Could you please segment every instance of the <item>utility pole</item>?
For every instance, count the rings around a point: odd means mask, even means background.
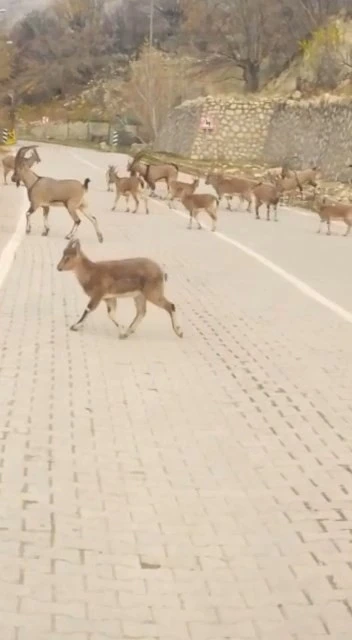
[[[149,44],[150,50],[153,46],[154,32],[154,16],[155,4],[155,0],[150,0],[150,8],[149,29]]]

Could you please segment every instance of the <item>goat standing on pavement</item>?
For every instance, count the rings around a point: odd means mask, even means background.
[[[120,177],[115,169],[111,169],[111,176],[115,185],[116,193],[114,204],[112,210],[115,212],[118,200],[121,196],[125,196],[126,200],[126,211],[129,212],[129,199],[131,195],[135,202],[135,208],[133,213],[136,213],[139,207],[139,200],[138,196],[144,201],[145,207],[145,213],[149,214],[147,195],[143,192],[144,188],[144,181],[138,176]]]
[[[195,178],[192,183],[187,183],[179,181],[171,181],[168,196],[168,200],[169,206],[171,209],[171,204],[175,199],[182,201],[182,197],[187,194],[188,195],[192,195],[195,191],[199,185],[199,178]]]
[[[325,222],[327,226],[327,235],[331,235],[331,221],[334,220],[343,221],[346,225],[346,231],[344,235],[348,236],[350,233],[352,225],[352,204],[340,203],[329,203],[325,195],[322,199],[316,195],[314,202],[314,207],[320,218],[320,224],[317,233],[321,233],[322,226]]]
[[[146,314],[146,305],[148,301],[165,310],[170,316],[173,329],[177,336],[182,338],[183,334],[176,318],[176,306],[164,296],[164,283],[166,275],[157,263],[147,258],[135,258],[119,260],[92,262],[82,251],[78,240],[72,240],[65,249],[62,257],[57,266],[58,271],[73,271],[83,289],[90,299],[86,308],[79,320],[70,329],[76,331],[82,326],[87,316],[98,307],[101,301],[105,302],[108,315],[119,331],[119,337],[123,339],[134,333],[136,329]],[[115,318],[117,299],[131,297],[135,300],[136,316],[126,331],[122,332]]]
[[[201,231],[202,227],[198,219],[199,212],[203,210],[207,212],[212,221],[212,231],[216,232],[217,216],[217,210],[219,203],[219,199],[212,194],[207,193],[205,194],[194,194],[184,193],[181,201],[184,206],[189,212],[189,220],[188,229],[192,229],[193,219],[195,219],[198,225],[198,229]]]
[[[7,178],[8,174],[12,171],[13,172],[15,168],[15,164],[16,156],[11,154],[6,154],[2,159],[3,170],[4,178],[4,185],[7,185]],[[40,163],[41,159],[38,153],[36,148],[33,148],[29,157],[24,159],[30,169],[36,163]]]
[[[146,162],[142,162],[137,154],[136,158],[132,161],[128,163],[127,169],[133,177],[139,174],[144,179],[150,188],[151,192],[150,195],[155,195],[156,183],[157,182],[162,180],[166,182],[168,190],[169,191],[171,182],[177,180],[178,172],[178,167],[175,163],[151,164]]]
[[[114,176],[117,172],[116,170],[116,166],[112,165],[109,165],[105,175],[106,179],[107,187],[107,191],[110,192],[112,191],[111,185],[114,184]]]
[[[30,206],[26,214],[26,234],[30,233],[31,229],[30,217],[40,206],[43,210],[44,220],[44,225],[43,236],[47,236],[49,232],[48,217],[51,206],[64,206],[67,210],[74,222],[72,229],[66,237],[68,239],[72,238],[80,225],[81,221],[78,211],[86,217],[94,227],[99,242],[103,242],[103,237],[98,225],[96,218],[87,212],[87,204],[85,198],[90,180],[86,179],[83,184],[77,180],[70,179],[62,180],[58,180],[47,177],[40,177],[29,168],[24,158],[26,151],[38,148],[34,145],[20,148],[15,159],[15,168],[12,180],[19,187],[21,180],[26,185]]]

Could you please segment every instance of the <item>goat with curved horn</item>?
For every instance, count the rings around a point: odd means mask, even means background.
[[[25,146],[20,148],[17,152],[17,153],[15,157],[15,166],[17,166],[21,160],[25,159],[25,155],[28,151],[37,149],[38,147],[38,145],[31,145],[29,146]]]

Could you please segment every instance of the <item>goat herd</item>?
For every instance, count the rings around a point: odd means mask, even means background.
[[[90,180],[86,179],[83,184],[79,180],[69,179],[58,180],[48,177],[40,177],[32,169],[33,165],[41,161],[35,144],[18,149],[16,156],[8,154],[2,158],[5,185],[9,172],[13,172],[11,179],[18,187],[22,182],[26,188],[30,205],[26,214],[26,233],[31,231],[30,218],[37,209],[42,208],[44,223],[43,235],[47,236],[50,230],[48,222],[50,206],[64,206],[73,220],[73,225],[66,238],[70,240],[57,267],[59,271],[73,271],[84,291],[89,297],[89,302],[81,317],[70,329],[77,330],[82,326],[88,314],[97,308],[101,301],[105,302],[108,315],[118,329],[121,338],[126,338],[134,332],[146,313],[147,300],[169,313],[174,332],[179,338],[183,335],[176,318],[176,306],[164,296],[164,286],[167,276],[156,262],[146,258],[93,262],[83,253],[79,241],[73,238],[81,221],[80,214],[85,216],[93,226],[100,243],[104,240],[96,219],[87,210],[86,194]],[[195,193],[199,185],[199,176],[191,182],[178,181],[178,168],[174,163],[152,164],[143,162],[139,154],[128,165],[129,177],[120,177],[114,166],[109,166],[106,175],[108,192],[115,185],[116,193],[113,210],[121,196],[125,196],[127,212],[129,209],[129,198],[133,198],[135,205],[133,213],[137,212],[140,199],[144,200],[145,211],[148,215],[148,196],[155,195],[156,182],[165,181],[167,185],[169,207],[176,200],[180,200],[189,214],[189,229],[194,219],[201,228],[198,218],[200,211],[206,211],[212,220],[212,231],[216,230],[218,204],[223,196],[227,199],[227,206],[230,211],[232,198],[237,195],[241,202],[247,202],[247,212],[254,201],[256,219],[260,219],[259,211],[262,205],[266,205],[268,222],[273,207],[276,222],[278,204],[285,193],[298,190],[303,195],[303,187],[311,185],[314,189],[314,206],[320,218],[319,233],[323,223],[327,223],[327,234],[331,233],[331,220],[343,220],[347,226],[345,236],[349,234],[352,224],[352,204],[331,204],[317,196],[317,167],[303,171],[290,171],[286,169],[274,169],[267,173],[267,182],[236,176],[228,176],[210,171],[205,179],[205,183],[212,186],[217,194]],[[122,331],[115,318],[117,299],[122,297],[131,297],[135,300],[136,314],[128,329]],[[145,182],[151,191],[147,196]]]

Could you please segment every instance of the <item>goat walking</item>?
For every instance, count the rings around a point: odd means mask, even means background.
[[[169,314],[174,332],[178,337],[182,338],[183,334],[176,318],[176,306],[164,296],[164,283],[166,275],[157,263],[147,258],[134,258],[119,260],[92,262],[82,251],[78,240],[72,240],[64,250],[62,257],[57,266],[58,271],[73,271],[83,289],[90,299],[86,308],[77,322],[71,326],[71,330],[76,331],[82,326],[87,316],[98,307],[101,301],[105,302],[108,315],[119,331],[120,340],[126,338],[134,332],[146,314],[148,301],[163,309]],[[136,315],[126,331],[122,332],[115,318],[117,298],[133,297],[136,308]]]
[[[150,195],[155,196],[156,182],[165,181],[169,192],[171,182],[177,180],[178,170],[178,165],[171,163],[166,163],[155,165],[141,161],[139,157],[142,154],[137,154],[136,158],[128,163],[127,169],[133,177],[138,174],[145,180],[150,189]]]
[[[66,237],[71,240],[76,232],[81,221],[78,211],[82,214],[90,221],[94,228],[99,242],[103,242],[103,236],[98,226],[96,218],[87,212],[87,204],[85,198],[90,180],[87,178],[83,184],[76,180],[70,179],[58,180],[47,177],[41,177],[34,173],[28,166],[25,160],[25,155],[26,151],[38,148],[34,145],[20,148],[16,155],[14,173],[11,179],[18,187],[21,181],[26,185],[28,197],[30,202],[30,206],[26,214],[26,232],[28,235],[31,231],[31,226],[30,219],[34,212],[40,207],[42,208],[44,217],[44,229],[42,235],[47,236],[50,230],[48,223],[48,219],[50,206],[64,206],[73,220],[73,227]]]

